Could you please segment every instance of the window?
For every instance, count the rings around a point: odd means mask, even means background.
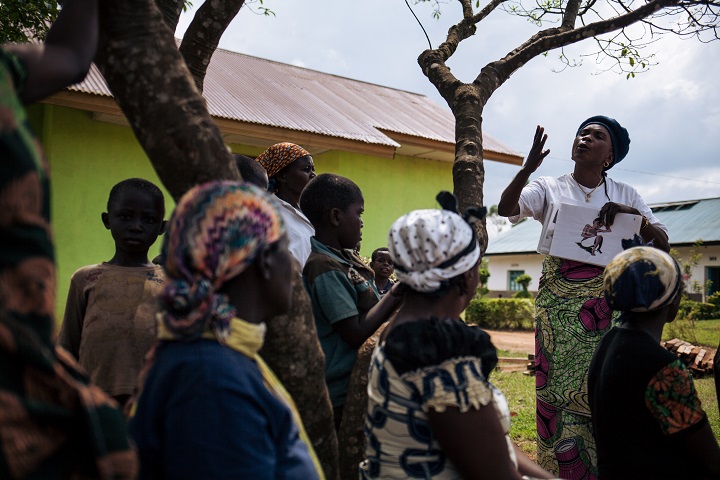
[[[516,283],[516,279],[521,275],[525,274],[524,270],[509,270],[508,273],[508,291],[522,291],[522,286]]]

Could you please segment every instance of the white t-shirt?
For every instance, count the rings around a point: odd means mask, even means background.
[[[523,187],[519,201],[520,212],[518,215],[509,217],[509,221],[514,224],[526,217],[531,217],[545,224],[546,216],[550,214],[550,206],[559,202],[562,196],[574,200],[577,204],[600,208],[610,201],[635,208],[648,219],[651,224],[661,229],[667,234],[667,229],[654,215],[642,198],[634,188],[624,183],[615,181],[606,176],[605,185],[601,185],[590,195],[590,201],[586,203],[586,198],[584,193],[569,173],[559,177],[542,176]],[[587,193],[591,189],[584,188]]]
[[[301,270],[311,252],[310,238],[315,234],[314,228],[311,223],[303,213],[282,199],[276,196],[276,199],[280,205],[280,212],[285,223],[289,242],[289,249],[294,258],[300,263]]]

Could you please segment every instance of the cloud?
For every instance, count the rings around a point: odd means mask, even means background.
[[[547,146],[553,152],[535,175],[559,175],[571,171],[570,147],[578,124],[587,117],[600,113],[615,117],[629,130],[632,141],[628,158],[611,172],[612,177],[635,186],[649,203],[720,196],[720,185],[708,181],[718,181],[720,138],[716,133],[720,122],[720,91],[715,84],[720,75],[720,51],[715,43],[707,44],[669,36],[649,46],[659,64],[632,80],[610,72],[598,74],[599,68],[592,59],[586,59],[582,66],[555,73],[561,66],[557,51],[535,58],[516,72],[493,94],[484,111],[483,130],[518,151],[528,152],[536,124],[544,125],[549,136]],[[423,75],[417,63],[417,57],[427,46],[425,35],[403,1],[369,0],[359,3],[340,0],[316,0],[311,7],[301,2],[265,4],[276,12],[276,17],[259,17],[243,8],[219,44],[224,48],[354,79],[423,94],[447,108],[446,103]],[[461,81],[471,82],[486,63],[500,59],[538,30],[528,21],[496,11],[480,24],[476,34],[462,43],[448,64]],[[459,18],[459,2],[444,3],[440,21],[431,18],[430,2],[412,5],[435,48],[443,40],[450,25]],[[486,162],[485,197],[488,203],[497,203],[502,190],[517,172],[518,167]],[[586,53],[592,50],[592,41],[585,41],[572,48],[573,53]]]

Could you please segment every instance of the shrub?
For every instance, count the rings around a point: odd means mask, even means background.
[[[483,328],[494,329],[523,330],[534,330],[534,302],[530,299],[510,299],[500,298],[498,299],[488,299],[472,300],[469,305],[465,313],[466,323],[475,324]]]
[[[678,314],[678,318],[697,320],[707,320],[720,318],[720,306],[712,303],[706,303],[689,300],[682,300],[680,306]]]
[[[712,304],[718,307],[720,307],[720,290],[715,292],[707,298],[707,303]]]
[[[512,295],[512,298],[517,299],[529,298],[533,298],[531,293],[530,293],[526,290],[522,290],[517,292]]]

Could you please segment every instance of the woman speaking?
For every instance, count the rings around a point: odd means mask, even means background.
[[[546,255],[536,301],[536,364],[538,463],[544,468],[566,478],[595,478],[597,474],[596,450],[592,433],[587,388],[587,373],[592,354],[603,335],[610,328],[612,312],[603,298],[603,267],[596,266]],[[644,240],[665,251],[669,250],[666,230],[633,187],[607,177],[607,171],[624,159],[628,152],[630,140],[627,130],[614,119],[604,116],[594,116],[581,123],[572,145],[571,157],[575,164],[573,172],[559,177],[539,177],[528,184],[529,177],[538,169],[549,152],[543,149],[547,137],[542,126],[537,126],[532,147],[522,168],[502,194],[498,207],[499,214],[508,217],[513,224],[529,216],[544,223],[553,206],[564,197],[576,203],[600,209],[599,221],[610,229],[618,212],[643,216],[640,234]]]

